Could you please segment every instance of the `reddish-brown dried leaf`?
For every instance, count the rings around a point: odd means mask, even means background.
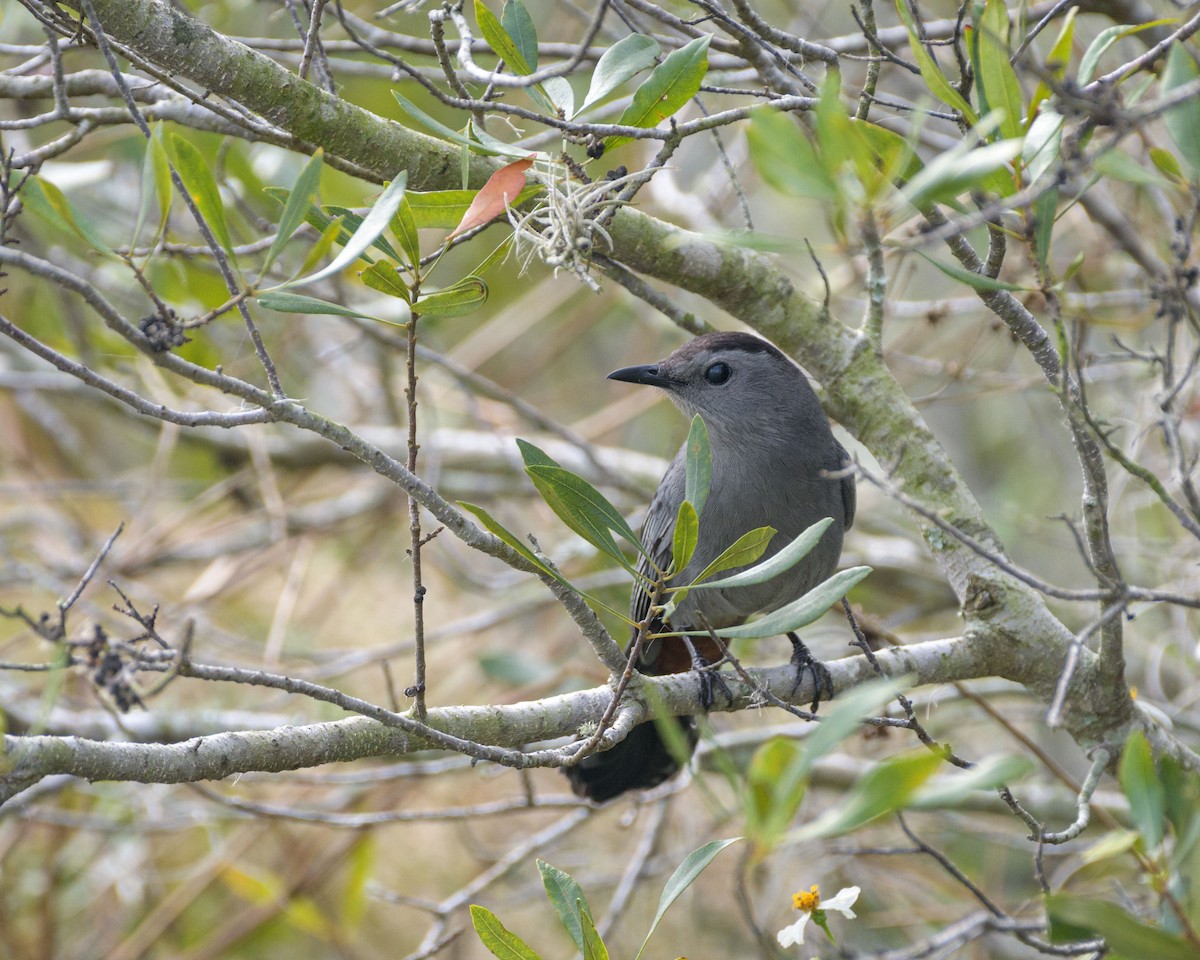
[[[511,162],[495,172],[477,194],[458,225],[447,239],[451,239],[460,234],[487,223],[505,212],[506,204],[514,201],[526,185],[524,173],[532,164],[533,157]]]

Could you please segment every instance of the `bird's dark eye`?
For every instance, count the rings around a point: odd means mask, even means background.
[[[708,367],[704,374],[705,378],[710,384],[717,385],[725,383],[729,378],[731,372],[729,366],[721,361]]]

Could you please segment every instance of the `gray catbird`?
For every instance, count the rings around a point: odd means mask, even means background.
[[[714,628],[738,624],[755,613],[771,611],[800,596],[835,572],[845,530],[853,524],[856,487],[852,475],[839,473],[849,465],[848,453],[832,435],[829,422],[802,370],[771,343],[750,334],[721,332],[703,335],[684,345],[657,364],[624,368],[609,374],[609,379],[660,387],[686,415],[700,414],[709,430],[712,453],[712,484],[700,517],[699,540],[693,556],[674,583],[687,583],[742,535],[757,527],[770,526],[778,530],[763,558],[770,556],[815,522],[830,516],[834,520],[815,549],[796,566],[763,584],[738,589],[691,591],[672,615],[670,628],[681,631],[706,624]],[[592,755],[566,771],[576,795],[605,802],[627,790],[656,786],[680,769],[653,722],[645,722],[609,751]],[[670,564],[675,520],[685,489],[685,449],[678,451],[653,497],[642,527],[641,542],[654,563],[664,569]],[[677,673],[719,658],[721,652],[705,632],[687,638],[665,638],[645,644],[637,669],[651,675]],[[811,670],[819,692],[828,675],[793,633],[793,660],[799,671]],[[631,597],[631,619],[640,623],[648,614],[651,600],[638,581]],[[679,718],[686,740],[694,746],[696,735],[692,718]],[[652,566],[643,557],[640,571],[653,579]],[[701,688],[711,700],[711,685]]]

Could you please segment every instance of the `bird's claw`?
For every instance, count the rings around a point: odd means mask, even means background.
[[[814,686],[814,691],[811,709],[815,714],[822,699],[831,700],[835,694],[831,673],[823,663],[815,659],[806,646],[795,633],[787,634],[793,646],[793,653],[790,661],[796,670],[796,682],[793,692],[802,684],[806,673],[811,674]]]
[[[715,665],[710,665],[702,661],[695,666],[699,684],[699,695],[701,704],[706,711],[711,709],[716,699],[716,694],[718,690],[726,697],[728,705],[732,705],[734,698],[732,691]]]

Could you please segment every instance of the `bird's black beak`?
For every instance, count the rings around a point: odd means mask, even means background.
[[[657,364],[624,367],[607,375],[607,379],[646,385],[650,385],[668,389],[677,386],[677,381],[665,376],[661,375]]]

